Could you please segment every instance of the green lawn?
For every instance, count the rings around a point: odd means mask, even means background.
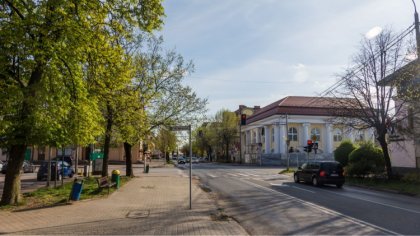
[[[51,188],[43,187],[38,189],[32,192],[23,194],[23,199],[22,203],[18,206],[4,206],[0,208],[6,210],[20,210],[33,208],[48,207],[64,204],[68,203],[73,182],[70,182],[56,188],[50,187]],[[97,183],[96,178],[91,177],[89,178],[85,178],[83,182],[82,192],[80,197],[80,201],[81,200],[96,198],[100,198],[108,195],[108,190],[104,189],[100,190]],[[120,187],[127,183],[131,179],[125,176],[121,176]],[[110,190],[110,194],[117,190],[113,186]]]

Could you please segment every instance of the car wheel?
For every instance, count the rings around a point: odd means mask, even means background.
[[[312,178],[312,184],[315,186],[319,186],[319,182],[316,176]]]
[[[294,181],[295,183],[299,183],[300,181],[298,174],[295,174],[294,177]]]
[[[343,184],[341,182],[340,184],[336,184],[337,189],[338,188],[342,188]]]

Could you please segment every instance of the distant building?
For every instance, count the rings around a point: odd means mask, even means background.
[[[240,142],[242,146],[241,162],[250,162],[266,164],[277,164],[282,165],[286,164],[288,155],[291,163],[297,164],[298,159],[302,161],[308,158],[313,159],[332,159],[334,150],[345,138],[353,141],[374,140],[374,133],[372,129],[364,130],[357,130],[341,125],[334,125],[333,122],[334,107],[325,99],[317,97],[290,96],[279,100],[267,106],[261,108],[257,107],[251,108],[244,106],[239,107],[236,114],[247,114],[246,125],[241,127],[241,138]],[[309,156],[304,151],[304,146],[307,146],[308,139],[317,143],[318,148],[316,152],[311,152]]]
[[[389,137],[389,149],[392,167],[395,173],[403,173],[409,171],[420,169],[420,105],[417,101],[409,103],[404,101],[403,109],[400,109],[396,115],[397,118],[403,120],[398,124],[393,124],[390,128],[388,133]],[[397,106],[403,103],[401,99],[407,91],[406,89],[417,89],[417,97],[420,90],[420,63],[419,59],[416,59],[401,68],[381,81],[381,85],[386,86],[391,85],[404,77],[405,81],[404,84],[399,84],[397,93],[403,96],[394,96],[394,101]]]

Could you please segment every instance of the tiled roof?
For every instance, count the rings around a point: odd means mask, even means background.
[[[291,115],[297,115],[320,116],[331,116],[337,113],[337,109],[342,102],[348,103],[352,100],[341,98],[315,97],[293,96],[289,96],[284,98],[266,106],[260,109],[255,113],[251,116],[247,118],[247,124],[275,115],[282,115],[286,114]]]

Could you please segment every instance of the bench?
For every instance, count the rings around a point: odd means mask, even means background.
[[[98,184],[98,187],[99,189],[106,188],[108,189],[108,193],[109,195],[109,190],[111,187],[116,185],[116,183],[115,182],[111,182],[109,181],[107,176],[103,176],[105,177],[98,178],[96,179]]]

